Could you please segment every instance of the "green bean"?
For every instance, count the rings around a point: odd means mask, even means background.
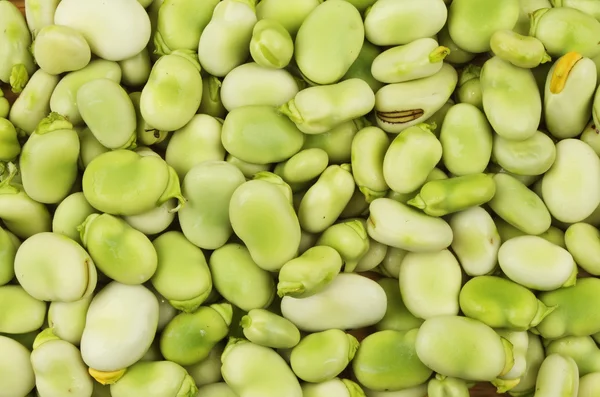
[[[388,189],[384,176],[383,170],[385,154],[389,146],[389,140],[384,131],[377,127],[366,127],[358,132],[352,143],[352,171],[356,184],[369,202],[376,198],[383,196]]]
[[[537,131],[534,135],[529,138],[522,141],[516,141],[504,138],[498,134],[494,135],[493,153],[494,161],[498,163],[503,169],[521,175],[541,175],[548,171],[555,161],[556,157],[556,150],[555,145],[551,138],[541,131]]]
[[[77,106],[77,95],[79,88],[88,82],[98,79],[105,78],[120,84],[122,73],[120,66],[115,62],[101,59],[97,59],[90,62],[87,66],[82,69],[75,71],[69,73],[59,81],[50,98],[50,110],[59,114],[65,117],[74,125],[79,125],[83,123],[83,120]]]
[[[201,114],[205,114],[221,119],[225,117],[226,110],[223,105],[220,96],[220,91],[222,83],[218,78],[210,75],[205,75],[202,79],[203,86],[201,103],[197,113]]]
[[[528,343],[526,357],[526,367],[523,375],[521,376],[520,381],[514,388],[509,391],[509,394],[515,397],[532,393],[535,389],[536,381],[539,369],[545,357],[544,348],[540,339],[538,336],[528,332]]]
[[[33,54],[40,69],[49,74],[54,75],[81,69],[88,65],[91,59],[91,51],[87,41],[80,32],[67,26],[53,25],[48,25],[38,31],[33,44]]]
[[[572,358],[557,354],[549,354],[544,360],[540,368],[536,382],[535,395],[541,396],[543,395],[576,397],[578,393],[579,377],[579,371],[576,363]]]
[[[483,111],[483,106],[481,82],[480,77],[481,71],[481,67],[469,63],[461,72],[459,76],[458,87],[456,94],[457,101],[460,103],[468,103]]]
[[[136,113],[132,102],[127,93],[120,85],[109,79],[96,79],[81,86],[77,93],[77,104],[83,120],[94,135],[102,145],[110,149],[130,148],[136,143]],[[106,119],[106,114],[111,114],[110,123]]]
[[[127,368],[142,358],[151,345],[156,332],[159,312],[158,302],[153,293],[141,285],[125,285],[113,281],[94,296],[88,310],[85,327],[81,339],[81,354],[84,362],[89,368],[90,375],[100,383],[105,384],[113,383],[123,376]]]
[[[369,85],[361,79],[353,78],[334,84],[309,87],[300,91],[291,99],[277,110],[287,116],[295,123],[299,130],[307,134],[317,134],[324,133],[341,124],[356,118],[364,116],[372,110],[375,104],[375,96]],[[340,0],[333,0],[344,4],[348,4]]]
[[[335,378],[328,381],[317,383],[305,383],[301,385],[303,394],[304,397],[364,397],[364,392],[358,384],[348,379]]]
[[[112,61],[119,61],[129,58],[142,51],[149,41],[151,33],[150,20],[145,10],[139,2],[133,1],[122,2],[113,0],[108,2],[94,1],[84,5],[76,1],[61,1],[56,10],[54,21],[56,25],[68,26],[80,32],[86,39],[93,53],[104,59]],[[110,30],[102,29],[107,23],[111,26]],[[88,23],[93,20],[98,23]],[[127,40],[122,39],[127,36]]]
[[[222,122],[211,116],[203,114],[197,114],[183,127],[174,132],[167,146],[165,158],[166,162],[174,168],[182,181],[187,173],[196,165],[206,161],[211,161],[224,160],[226,153],[221,141]]]
[[[231,338],[222,356],[223,365],[222,370],[224,379],[237,396],[249,396],[253,395],[267,397],[277,397],[281,396],[298,397],[302,396],[301,386],[286,362],[274,350],[240,339]],[[262,365],[253,365],[258,361]]]
[[[406,203],[424,211],[427,215],[436,216],[441,216],[460,211],[487,203],[494,197],[496,190],[495,184],[492,175],[480,173],[427,182],[424,184],[417,196]]]
[[[386,255],[389,248],[387,245],[381,243],[374,240],[375,239],[369,239],[369,250],[365,254],[359,261],[355,269],[356,272],[364,272],[371,271],[382,263]]]
[[[54,15],[57,7],[60,1],[58,0],[28,0],[25,3],[25,15],[29,29],[34,38],[40,30],[46,26],[54,24]]]
[[[298,257],[286,262],[280,270],[279,275],[279,282],[277,286],[277,292],[280,297],[286,296],[290,296],[298,298],[303,298],[314,295],[330,284],[340,271],[342,266],[342,259],[339,253],[334,249],[328,246],[322,246],[316,245],[306,251]]]
[[[528,288],[544,291],[551,291],[563,287],[568,287],[574,285],[577,274],[577,267],[571,254],[566,250],[538,236],[518,236],[503,243],[498,252],[498,261],[501,269],[510,279]]]
[[[29,197],[24,190],[21,184],[13,181],[17,173],[17,167],[12,163],[8,163],[8,174],[0,183],[0,216],[8,230],[17,236],[24,239],[41,232],[49,232],[51,229],[51,217],[47,207]]]
[[[299,221],[287,197],[281,192],[277,186],[263,180],[253,180],[240,185],[233,194],[230,201],[229,214],[232,227],[237,236],[246,244],[254,261],[263,269],[272,271],[280,269],[287,261],[293,258],[298,249],[301,234]],[[264,219],[269,219],[271,225],[267,229],[260,227]]]
[[[206,249],[216,249],[224,245],[232,234],[233,230],[230,223],[229,210],[230,201],[235,190],[245,182],[243,174],[233,165],[224,161],[206,161],[193,167],[187,174],[183,181],[182,191],[187,200],[186,206],[178,212],[179,221],[183,232],[187,239],[199,247]]]
[[[526,358],[528,347],[529,339],[527,331],[517,331],[504,329],[500,330],[497,330],[497,333],[511,343],[513,350],[514,363],[510,371],[499,378],[507,381],[518,380],[520,384],[520,378],[524,373],[526,369]]]
[[[386,85],[377,92],[375,98],[375,109],[377,125],[385,131],[391,133],[398,133],[410,127],[423,122],[431,117],[448,101],[458,82],[458,76],[456,70],[448,64],[444,63],[440,71],[431,76],[416,80]]]
[[[543,177],[542,182],[542,196],[547,207],[553,217],[562,222],[575,223],[583,220],[593,213],[600,203],[600,160],[591,147],[580,140],[574,139],[565,139],[556,144],[556,161]],[[572,175],[581,175],[581,178],[572,178]]]
[[[490,208],[500,217],[507,222],[525,233],[534,235],[543,233],[550,227],[551,221],[551,216],[545,204],[542,199],[515,178],[507,174],[502,173],[494,174],[494,180],[496,184],[496,194],[489,203]]]
[[[579,53],[569,52],[556,61],[549,72],[545,87],[544,104],[544,113],[546,126],[552,135],[558,139],[573,138],[579,135],[589,120],[589,110],[592,103],[597,82],[596,67],[591,59],[582,57]]]
[[[243,161],[258,164],[266,164],[284,161],[299,152],[304,142],[304,135],[290,119],[272,107],[263,105],[264,106],[246,106],[237,108],[228,113],[223,124],[221,137],[223,145],[227,152]]]
[[[300,340],[300,333],[296,326],[288,320],[282,317],[263,309],[251,309],[241,320],[240,324],[243,329],[244,336],[250,341],[256,344],[273,348],[292,348],[298,344]]]
[[[557,7],[555,8],[542,8],[534,11],[530,17],[530,26],[529,35],[537,38],[543,43],[549,55],[553,57],[560,57],[571,51],[576,51],[587,57],[593,57],[600,54],[600,46],[596,40],[600,33],[600,22],[592,16],[577,9],[566,7]],[[558,29],[556,23],[561,23]]]
[[[281,302],[281,310],[284,317],[291,321],[302,331],[317,332],[334,328],[339,329],[354,329],[376,324],[385,316],[387,298],[382,288],[375,282],[363,276],[352,273],[339,273],[327,287],[311,296],[306,298],[296,298],[289,296],[284,296]]]
[[[364,41],[364,29],[361,16],[357,9],[348,2],[340,0],[334,0],[329,2],[324,2],[315,7],[306,17],[298,30],[296,37],[294,54],[296,63],[302,74],[308,80],[317,84],[332,84],[340,80],[347,72],[358,56]]]
[[[18,342],[4,336],[0,336],[0,343],[3,353],[0,357],[0,380],[3,386],[3,391],[6,395],[25,396],[35,387],[35,376],[30,359],[30,351]]]
[[[223,379],[221,373],[221,357],[226,345],[226,342],[220,342],[210,350],[209,356],[197,363],[190,366],[185,366],[185,368],[193,379],[197,387],[201,387],[207,385],[217,382],[221,382]]]
[[[576,284],[569,288],[561,288],[554,291],[540,293],[539,299],[548,306],[556,306],[558,307],[535,328],[544,339],[555,339],[566,336],[583,336],[590,335],[600,332],[600,318],[592,308],[600,298],[598,287],[600,284],[600,280],[593,278],[583,278],[578,280]]]
[[[574,258],[577,264],[590,274],[595,275],[600,275],[600,263],[598,263],[598,254],[596,253],[600,248],[600,233],[596,227],[586,223],[574,223],[565,231],[565,241],[567,248]]]
[[[165,131],[173,131],[181,128],[189,122],[197,111],[201,102],[203,85],[198,62],[193,56],[184,52],[176,51],[160,58],[152,67],[147,83],[141,91],[140,104],[141,115],[148,124],[154,128]]]
[[[405,332],[389,330],[373,333],[363,340],[352,363],[353,371],[360,383],[372,390],[384,391],[405,389],[417,386],[425,382],[431,375],[432,371],[419,360],[415,352],[415,344],[418,328]],[[390,357],[386,361],[385,357]]]
[[[147,83],[151,72],[151,60],[147,48],[146,48],[139,53],[118,63],[122,71],[122,80],[124,84],[130,87],[138,87]]]
[[[205,70],[210,74],[217,77],[223,77],[236,67],[244,63],[249,54],[249,45],[251,40],[253,28],[257,21],[254,0],[226,0],[217,4],[210,20],[202,32],[197,50],[200,63]]]
[[[535,295],[524,287],[512,281],[503,278],[492,276],[477,276],[468,281],[460,291],[460,308],[465,315],[478,320],[494,328],[503,328],[518,331],[523,331],[536,326],[556,308],[548,307],[536,299]]]
[[[115,215],[137,215],[151,210],[161,205],[172,198],[177,198],[181,204],[185,200],[181,195],[179,181],[176,173],[164,160],[156,156],[142,156],[135,152],[127,150],[114,150],[99,155],[89,163],[84,172],[83,181],[83,193],[90,204],[98,210]],[[132,183],[132,179],[137,183]],[[102,179],[102,183],[97,182]]]
[[[14,125],[17,128],[24,131],[27,135],[31,135],[39,124],[50,112],[50,99],[53,92],[60,80],[58,76],[51,75],[40,69],[34,73],[28,83],[12,105],[8,118]]]
[[[275,173],[279,175],[288,183],[293,184],[309,182],[316,178],[324,172],[328,165],[329,161],[327,153],[323,149],[315,148],[311,148],[302,150],[284,162],[278,164],[275,169]]]
[[[22,242],[13,234],[7,230],[0,228],[0,286],[7,284],[15,277],[14,268],[14,260],[17,251]]]
[[[191,376],[180,366],[175,363],[168,361],[152,361],[150,362],[139,362],[130,367],[122,378],[110,387],[110,392],[112,397],[160,397],[195,396],[197,389]]]
[[[176,308],[189,313],[194,311],[206,300],[212,289],[212,283],[211,274],[202,250],[189,242],[181,232],[171,231],[160,235],[152,243],[157,254],[158,259],[156,271],[150,280],[155,289]]]
[[[13,92],[20,93],[34,71],[34,63],[33,58],[28,48],[31,44],[31,35],[24,17],[14,3],[8,1],[4,1],[0,3],[0,14],[3,16],[0,19],[0,40],[3,44],[0,53],[0,57],[3,61],[0,65],[0,81],[11,85]]]
[[[91,295],[96,285],[97,278],[96,269],[91,257],[79,244],[65,236],[56,233],[42,232],[28,238],[19,248],[15,257],[15,273],[20,284],[30,296],[39,300],[50,301],[72,302]],[[51,274],[51,277],[44,277],[43,274]]]
[[[591,373],[599,372],[600,364],[600,350],[591,336],[570,336],[550,341],[546,346],[546,354],[548,355],[556,353],[566,357],[572,358],[576,363],[579,370],[579,375],[584,376]]]
[[[335,224],[326,229],[317,240],[316,244],[328,246],[335,249],[340,255],[344,263],[344,268],[345,272],[350,272],[356,269],[359,261],[368,252],[370,245],[369,239],[365,225],[360,220],[350,219],[345,221]]]
[[[383,244],[413,252],[435,252],[448,247],[452,243],[453,233],[447,222],[440,218],[432,217],[422,213],[411,207],[387,198],[380,198],[373,201],[370,205],[370,215],[367,222],[367,231],[370,237]],[[413,226],[410,231],[402,226],[409,221]]]
[[[470,396],[468,387],[465,380],[444,376],[445,375],[436,374],[435,378],[430,379],[427,385],[427,391],[428,397],[468,397]]]
[[[22,179],[23,187],[28,196],[41,203],[57,203],[63,200],[69,193],[76,179],[78,168],[77,163],[79,155],[79,140],[76,132],[65,118],[55,113],[51,113],[48,117],[42,120],[32,135],[23,146],[19,163]]]
[[[167,324],[160,337],[160,350],[164,358],[181,365],[191,365],[206,359],[214,346],[228,335],[232,317],[232,306],[228,303],[223,303],[207,306],[201,306],[195,312],[181,313],[176,316]]]
[[[175,50],[197,50],[199,41],[203,31],[210,22],[213,12],[219,1],[215,0],[204,1],[200,3],[193,1],[169,0],[165,0],[159,8],[157,22],[156,31],[153,38],[157,54],[162,55],[169,54]]]
[[[339,375],[353,359],[359,347],[359,343],[355,337],[338,329],[331,329],[324,331],[310,334],[305,337],[292,349],[291,356],[291,367],[295,374],[301,379],[307,382],[315,383],[324,382],[332,379]]]
[[[149,280],[154,274],[157,268],[158,258],[152,243],[144,234],[130,226],[123,220],[108,214],[90,214],[79,228],[83,245],[90,254],[97,268],[113,280],[126,284],[141,284]]]
[[[0,332],[11,334],[20,334],[30,332],[41,328],[44,321],[45,314],[47,307],[46,303],[36,299],[29,295],[21,286],[15,285],[5,285],[0,288],[0,302],[5,309],[0,317]]]
[[[52,232],[63,234],[81,244],[80,234],[77,229],[79,225],[81,225],[89,215],[97,212],[87,201],[83,193],[81,192],[77,192],[66,197],[57,207],[52,222]]]
[[[36,380],[36,390],[41,395],[58,395],[72,393],[83,395],[91,395],[93,387],[93,382],[81,357],[80,351],[72,344],[44,331],[38,335],[34,343],[34,347],[30,358],[35,376]]]
[[[298,85],[292,75],[286,69],[276,69],[261,65],[257,63],[247,63],[234,68],[223,80],[220,94],[221,100],[225,108],[229,111],[244,106],[271,106],[278,107],[283,105],[294,97],[298,93],[299,89]]]
[[[430,37],[439,32],[446,22],[448,16],[446,7],[442,0],[428,0],[413,4],[391,0],[379,0],[368,10],[364,21],[366,38],[375,45],[388,46],[407,44],[417,39]]]
[[[583,376],[579,380],[578,397],[592,397],[596,395],[600,390],[600,373],[596,372]]]
[[[341,166],[335,165],[329,166],[321,175],[314,185],[310,187],[302,199],[298,212],[298,218],[302,229],[312,233],[320,233],[332,225],[344,209],[350,200],[354,192],[355,184],[351,173],[350,166],[346,164]]]
[[[500,2],[490,1],[459,0],[453,1],[449,7],[448,26],[450,35],[455,43],[461,48],[472,53],[478,53],[485,52],[490,50],[490,39],[495,31],[506,29],[512,29],[518,20],[519,14],[519,4],[518,0],[513,0]]]
[[[0,143],[2,144],[0,147],[0,161],[13,161],[20,153],[22,149],[20,144],[18,140],[18,135],[17,131],[12,123],[8,120],[4,118],[0,118]]]
[[[442,157],[442,146],[430,129],[427,124],[420,124],[413,127],[409,127],[404,133],[397,135],[391,143],[385,154],[383,162],[383,174],[386,184],[394,191],[400,193],[408,193],[414,191],[424,184],[427,177]],[[415,151],[416,147],[419,147],[419,152]]]
[[[253,29],[253,34],[250,43],[250,53],[255,62],[264,67],[280,69],[286,67],[291,61],[294,51],[294,46],[291,35],[282,24],[275,20],[271,19],[259,19]]]
[[[465,273],[471,276],[479,276],[490,274],[496,268],[497,262],[497,255],[501,241],[501,236],[494,221],[488,212],[480,207],[473,207],[455,214],[449,219],[449,224],[453,232],[453,240],[451,246]]]
[[[48,326],[52,329],[52,333],[61,339],[71,343],[77,346],[80,344],[86,321],[86,316],[93,296],[89,296],[73,302],[51,302],[48,311]]]
[[[504,60],[509,62],[516,66],[529,69],[534,68],[542,63],[548,62],[552,59],[546,52],[542,42],[536,38],[520,34],[511,30],[506,29],[504,30],[498,30],[493,33],[490,39],[490,43],[491,49],[496,55]]]
[[[413,80],[430,76],[440,71],[442,67],[444,58],[449,54],[449,49],[439,45],[434,39],[428,38],[423,38],[412,41],[406,45],[394,47],[383,52],[374,59],[371,70],[374,77],[381,82],[386,83],[396,83]]]
[[[531,70],[520,68],[495,56],[487,61],[483,65],[480,78],[482,89],[484,111],[495,132],[499,135],[511,140],[524,140],[534,135],[539,125],[542,113],[542,101]]]
[[[198,388],[198,396],[209,397],[238,397],[229,386],[224,382],[217,382],[215,383],[209,384],[202,386]]]
[[[451,252],[447,250],[421,253],[409,252],[404,258],[400,267],[399,282],[402,299],[410,313],[417,317],[424,319],[446,315],[457,315],[459,311],[459,294],[462,283],[462,274],[460,266],[457,260]]]
[[[447,376],[476,381],[491,381],[507,373],[513,367],[513,356],[511,344],[500,336],[490,327],[474,319],[456,316],[438,316],[426,320],[419,329],[416,340],[416,353],[420,360],[428,367],[436,372]]]
[[[276,291],[274,282],[271,276],[267,271],[262,269],[253,261],[247,248],[241,245],[230,243],[214,251],[209,260],[214,286],[223,297],[241,309],[247,311],[260,308],[266,308],[272,301]]]

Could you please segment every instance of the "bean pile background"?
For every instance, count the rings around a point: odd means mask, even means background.
[[[470,391],[472,397],[491,397],[496,396],[495,387],[488,383],[480,383],[473,387]],[[2,85],[2,89],[5,95],[11,104],[13,103],[17,96],[17,94],[12,93],[7,85]],[[373,329],[370,328],[366,329],[361,329],[350,332],[353,334],[360,340],[371,332],[373,332]],[[12,2],[24,13],[24,0],[9,0]],[[483,58],[479,58],[471,63],[482,65],[486,59],[484,56]],[[376,273],[369,272],[364,275],[377,279],[381,276]],[[588,275],[586,272],[580,269],[578,277],[587,277]],[[554,57],[551,63],[553,63],[556,59]]]

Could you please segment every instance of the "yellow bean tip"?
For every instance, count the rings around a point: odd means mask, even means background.
[[[92,368],[88,368],[88,373],[99,383],[103,385],[108,385],[116,383],[125,373],[127,369],[122,369],[114,371],[102,371],[96,370]]]
[[[551,76],[550,85],[550,92],[554,94],[558,94],[563,91],[570,73],[578,61],[584,57],[582,55],[576,52],[569,52],[557,60],[554,70]]]

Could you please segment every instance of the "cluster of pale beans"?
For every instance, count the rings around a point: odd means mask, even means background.
[[[18,96],[14,103],[0,97],[0,397],[467,397],[484,384],[513,397],[600,397],[600,121],[600,0],[261,0],[25,0],[25,16],[10,1],[0,0],[0,80]]]

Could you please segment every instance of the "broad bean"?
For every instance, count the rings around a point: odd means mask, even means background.
[[[319,292],[307,298],[296,298],[289,296],[284,296],[281,302],[281,310],[284,317],[291,321],[302,331],[317,332],[334,328],[341,329],[354,329],[376,324],[382,319],[386,312],[387,300],[385,292],[377,283],[363,276],[351,273],[339,273],[329,285]]]
[[[435,114],[448,100],[456,87],[458,80],[458,75],[456,71],[451,65],[444,63],[440,71],[433,75],[421,79],[386,85],[375,94],[375,107],[376,121],[380,128],[389,133],[399,133],[410,127],[425,121]]]
[[[366,337],[361,343],[352,362],[353,373],[361,384],[371,390],[382,391],[390,391],[406,389],[425,383],[433,372],[421,362],[415,351],[415,347],[418,329],[413,329],[405,332],[390,330],[376,332]]]
[[[301,379],[307,382],[314,383],[324,382],[332,379],[339,375],[348,365],[353,359],[359,347],[359,343],[355,337],[339,329],[330,329],[320,332],[315,332],[304,337],[291,351],[290,362],[291,367],[295,374]]]

